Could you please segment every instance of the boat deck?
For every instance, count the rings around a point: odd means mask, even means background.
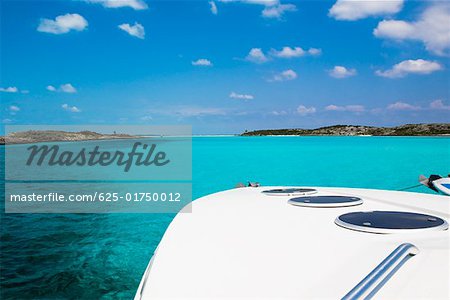
[[[393,191],[340,188],[315,188],[319,192],[313,195],[336,195],[355,196],[363,199],[363,204],[349,207],[331,208],[299,207],[287,203],[294,196],[268,196],[261,191],[279,187],[251,187],[228,190],[203,197],[192,203],[192,213],[179,213],[168,228],[142,280],[135,299],[221,299],[225,298],[242,299],[337,299],[343,297],[398,246],[403,243],[411,243],[419,249],[419,254],[408,260],[378,292],[375,298],[384,299],[450,299],[450,265],[449,230],[434,230],[387,234],[375,234],[346,229],[336,225],[334,220],[340,215],[351,212],[384,210],[414,212],[433,215],[448,221],[450,217],[450,198],[445,196]]]

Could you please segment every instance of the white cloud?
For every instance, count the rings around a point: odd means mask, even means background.
[[[279,58],[294,58],[303,56],[307,54],[314,56],[322,54],[321,53],[321,49],[315,48],[311,48],[307,51],[303,49],[300,47],[290,47],[286,46],[281,49],[282,50],[271,49],[270,54],[272,56]]]
[[[394,65],[391,69],[385,71],[377,70],[376,75],[389,78],[399,78],[404,77],[409,74],[415,74],[424,75],[429,74],[436,71],[442,70],[443,68],[439,63],[425,60],[421,59],[415,60],[406,60]]]
[[[197,107],[180,107],[182,108],[175,109],[174,112],[177,115],[179,115],[183,117],[195,117],[213,115],[225,115],[225,112],[221,109],[217,108]]]
[[[252,48],[246,58],[246,60],[256,63],[263,63],[268,61],[268,59],[260,48]]]
[[[240,94],[233,92],[231,92],[229,96],[229,97],[233,99],[246,100],[250,100],[254,99],[254,96],[249,94]]]
[[[13,93],[17,93],[19,91],[17,87],[8,87],[6,88],[0,88],[0,92]]]
[[[346,107],[345,105],[345,110],[351,112],[363,112],[365,111],[365,107],[362,105],[347,105]]]
[[[219,2],[225,3],[242,2],[240,3],[253,4],[269,6],[277,5],[279,4],[279,0],[219,0]]]
[[[88,26],[88,22],[85,18],[78,14],[67,14],[61,15],[56,17],[55,20],[47,19],[41,19],[40,23],[36,31],[56,34],[61,34],[66,33],[72,30],[78,31],[82,31]]]
[[[383,38],[388,38],[396,40],[401,40],[413,37],[415,28],[412,24],[404,21],[392,20],[384,20],[379,22],[377,28],[375,28],[373,32],[376,37]]]
[[[218,13],[218,9],[217,6],[214,1],[209,1],[211,13],[215,15],[219,14]]]
[[[300,47],[295,47],[291,48],[291,47],[286,46],[281,49],[282,50],[277,51],[276,49],[272,49],[270,53],[273,56],[281,58],[287,58],[300,57],[304,55],[305,53],[305,51]]]
[[[192,61],[192,65],[197,66],[213,66],[212,62],[210,60],[203,58],[199,59],[195,61]]]
[[[363,112],[365,111],[365,107],[362,105],[351,105],[341,106],[333,105],[329,105],[325,107],[326,112],[327,111],[346,111],[358,113]]]
[[[140,39],[144,39],[145,37],[145,31],[144,27],[140,24],[136,22],[135,22],[134,26],[127,23],[126,23],[119,25],[118,28],[126,32],[130,35],[136,37]]]
[[[422,109],[418,106],[415,106],[408,103],[402,102],[399,101],[392,104],[387,105],[387,109],[392,110],[405,110],[414,111]]]
[[[303,56],[307,54],[314,56],[321,54],[321,49],[315,48],[311,48],[307,51],[299,47],[293,47],[285,46],[278,50],[272,48],[268,53],[271,57],[280,58],[284,58],[288,59],[291,58],[295,58]],[[252,62],[257,63],[263,63],[269,61],[270,57],[264,53],[261,48],[252,48],[249,52],[245,59]]]
[[[277,5],[269,6],[265,7],[263,11],[262,12],[262,16],[266,18],[275,18],[279,19],[283,16],[285,12],[293,12],[297,10],[296,6],[293,4],[279,4]]]
[[[16,87],[15,87],[9,86],[11,87],[1,88],[0,87],[0,92],[11,93],[19,93],[19,92],[23,94],[27,94],[30,92],[27,90],[20,90]]]
[[[94,3],[98,3],[107,8],[115,8],[128,7],[132,8],[136,10],[144,10],[148,8],[148,6],[145,1],[139,0],[86,0],[87,2]]]
[[[216,116],[226,115],[228,113],[224,109],[220,108],[211,107],[189,106],[172,106],[170,107],[158,108],[149,110],[148,113],[157,115],[181,117],[181,118],[190,117]]]
[[[7,123],[12,123],[12,120],[7,118],[6,118],[2,120],[2,123],[9,124]]]
[[[63,84],[60,86],[60,90],[65,93],[75,93],[78,91],[69,83],[65,84]]]
[[[322,53],[322,50],[317,48],[310,48],[308,51],[309,54],[314,56],[319,55]]]
[[[450,105],[445,105],[443,101],[444,100],[435,100],[430,103],[430,109],[437,110],[450,110]]]
[[[399,101],[388,105],[387,108],[389,110],[405,111],[434,110],[443,110],[445,111],[450,110],[450,105],[446,105],[443,100],[439,99],[431,102],[430,103],[428,107],[422,107],[417,105],[413,105],[408,103]]]
[[[329,105],[325,107],[325,110],[330,111],[343,111],[344,109],[344,107],[340,106],[333,105]]]
[[[75,93],[77,92],[77,91],[75,87],[71,84],[70,83],[66,83],[59,86],[59,88],[57,88],[51,85],[49,85],[45,88],[49,91],[54,92]]]
[[[248,4],[253,4],[260,5],[264,6],[261,16],[265,18],[274,18],[279,19],[287,12],[292,12],[298,10],[294,4],[281,4],[279,0],[219,0],[219,2],[226,3],[234,3],[238,2]]]
[[[380,22],[374,32],[375,37],[397,40],[415,40],[423,43],[428,51],[438,55],[450,55],[450,4],[447,2],[446,4],[442,3],[433,5],[426,9],[415,22],[410,22],[398,20],[384,20]]]
[[[142,121],[149,121],[153,120],[152,116],[148,115],[144,116],[140,118]]]
[[[403,0],[337,0],[337,2],[333,5],[329,11],[329,16],[330,16],[338,20],[343,20],[352,21],[369,17],[374,16],[379,16],[395,14],[401,10],[403,6]]]
[[[240,0],[241,2],[249,4],[256,4],[270,6],[277,5],[279,4],[279,0]],[[228,0],[224,0],[226,1]]]
[[[357,73],[356,69],[352,68],[349,69],[343,66],[336,66],[331,70],[329,70],[329,75],[335,78],[340,79],[350,77],[356,75]]]
[[[297,73],[291,69],[287,69],[289,70],[282,71],[281,73],[275,74],[271,80],[269,81],[282,81],[293,80],[297,78]]]
[[[66,111],[77,113],[81,112],[81,110],[75,106],[70,106],[67,104],[63,104],[61,107]]]
[[[307,107],[303,105],[301,105],[297,107],[297,113],[302,116],[305,116],[309,114],[314,114],[316,112],[316,108],[314,107]]]
[[[284,110],[280,110],[282,111],[273,111],[269,114],[276,116],[283,116],[288,114],[288,112]]]
[[[18,106],[12,105],[9,107],[9,110],[12,112],[16,112],[20,111],[20,108]]]
[[[325,107],[325,110],[328,111],[344,111],[345,109],[345,107],[341,106],[331,105],[329,105]]]

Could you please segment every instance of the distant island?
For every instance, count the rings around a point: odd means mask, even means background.
[[[450,135],[450,123],[435,123],[433,124],[409,124],[393,127],[380,127],[351,125],[337,125],[317,128],[315,129],[272,129],[249,131],[242,133],[241,136],[252,136],[287,135],[310,136],[362,136],[366,135],[371,136],[425,136]]]
[[[315,129],[270,129],[250,131],[246,131],[239,136],[281,136],[285,135],[290,136],[441,136],[450,135],[450,123],[436,123],[432,124],[410,124],[393,127],[382,127],[351,125],[337,125],[317,128]],[[61,142],[80,141],[99,140],[130,139],[141,138],[141,136],[125,134],[103,134],[91,131],[72,132],[51,130],[32,130],[28,131],[18,132],[11,133],[5,136],[0,136],[0,145],[9,144],[27,144],[43,142]]]
[[[102,134],[95,132],[90,131],[70,132],[65,131],[43,130],[35,131],[31,130],[27,131],[10,133],[8,135],[0,137],[0,144],[23,144],[45,142],[62,142],[77,141],[100,140],[122,139],[126,139],[139,138],[139,136],[135,136],[126,134]]]

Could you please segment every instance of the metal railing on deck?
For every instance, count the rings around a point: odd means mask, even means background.
[[[349,292],[341,299],[345,300],[368,299],[373,297],[378,290],[384,285],[405,262],[410,258],[419,253],[418,248],[412,244],[408,243],[404,243],[399,246],[388,256],[371,272]]]

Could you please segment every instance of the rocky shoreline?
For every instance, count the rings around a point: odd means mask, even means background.
[[[29,130],[31,131],[17,132],[11,133],[5,136],[0,136],[0,145],[9,144],[24,144],[44,142],[64,142],[77,141],[100,140],[123,139],[128,139],[139,138],[139,136],[135,136],[126,134],[101,134],[96,132],[88,131],[72,132],[47,130],[43,131],[37,131]]]
[[[257,136],[280,135],[314,136],[365,136],[363,135],[372,136],[429,136],[450,135],[450,123],[434,123],[432,124],[409,124],[393,127],[380,127],[351,125],[339,125],[316,128],[317,129],[273,129],[249,131],[242,133],[241,136]]]

